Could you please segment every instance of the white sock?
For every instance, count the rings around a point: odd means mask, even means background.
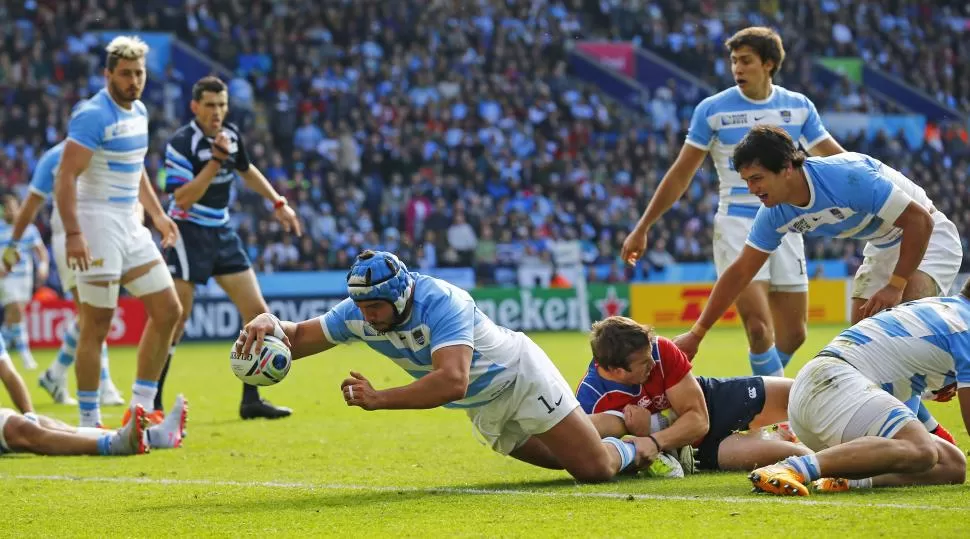
[[[157,381],[145,380],[137,379],[132,387],[132,396],[131,405],[141,404],[146,412],[154,411],[154,401],[157,390]]]
[[[80,418],[79,426],[84,427],[98,427],[101,423],[101,416],[100,412],[98,391],[86,391],[78,390],[77,395],[77,399],[79,404]]]
[[[871,477],[857,480],[853,479],[849,480],[848,481],[850,488],[873,488],[872,479]]]

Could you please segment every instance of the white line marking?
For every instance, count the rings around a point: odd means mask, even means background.
[[[674,495],[612,492],[575,492],[502,489],[435,487],[404,487],[317,483],[240,481],[199,479],[172,479],[141,477],[91,477],[56,475],[22,475],[0,474],[0,480],[84,482],[97,483],[163,485],[215,486],[304,490],[376,492],[513,496],[555,498],[598,498],[632,500],[710,502],[748,504],[780,503],[819,506],[942,511],[951,512],[970,512],[970,507],[914,504],[844,502],[797,498],[785,498],[766,495],[753,495],[749,497],[730,496]]]

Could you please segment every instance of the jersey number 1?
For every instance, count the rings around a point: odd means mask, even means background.
[[[546,400],[544,396],[540,396],[536,398],[545,406],[548,414],[550,414],[554,412],[557,407],[561,404],[562,400],[562,396],[560,396],[559,401],[555,402],[554,406],[550,405],[548,401]]]

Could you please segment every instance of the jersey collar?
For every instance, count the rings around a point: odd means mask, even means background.
[[[734,88],[740,97],[746,101],[753,104],[759,105],[763,105],[768,104],[773,97],[776,90],[775,85],[771,85],[769,94],[765,99],[761,100],[755,100],[748,97],[741,90],[738,86],[734,86]]]

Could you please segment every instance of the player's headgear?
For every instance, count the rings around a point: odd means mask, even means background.
[[[403,315],[414,286],[414,278],[404,263],[393,254],[388,252],[366,250],[357,256],[347,276],[348,294],[353,301],[382,300],[392,304],[398,317]]]

